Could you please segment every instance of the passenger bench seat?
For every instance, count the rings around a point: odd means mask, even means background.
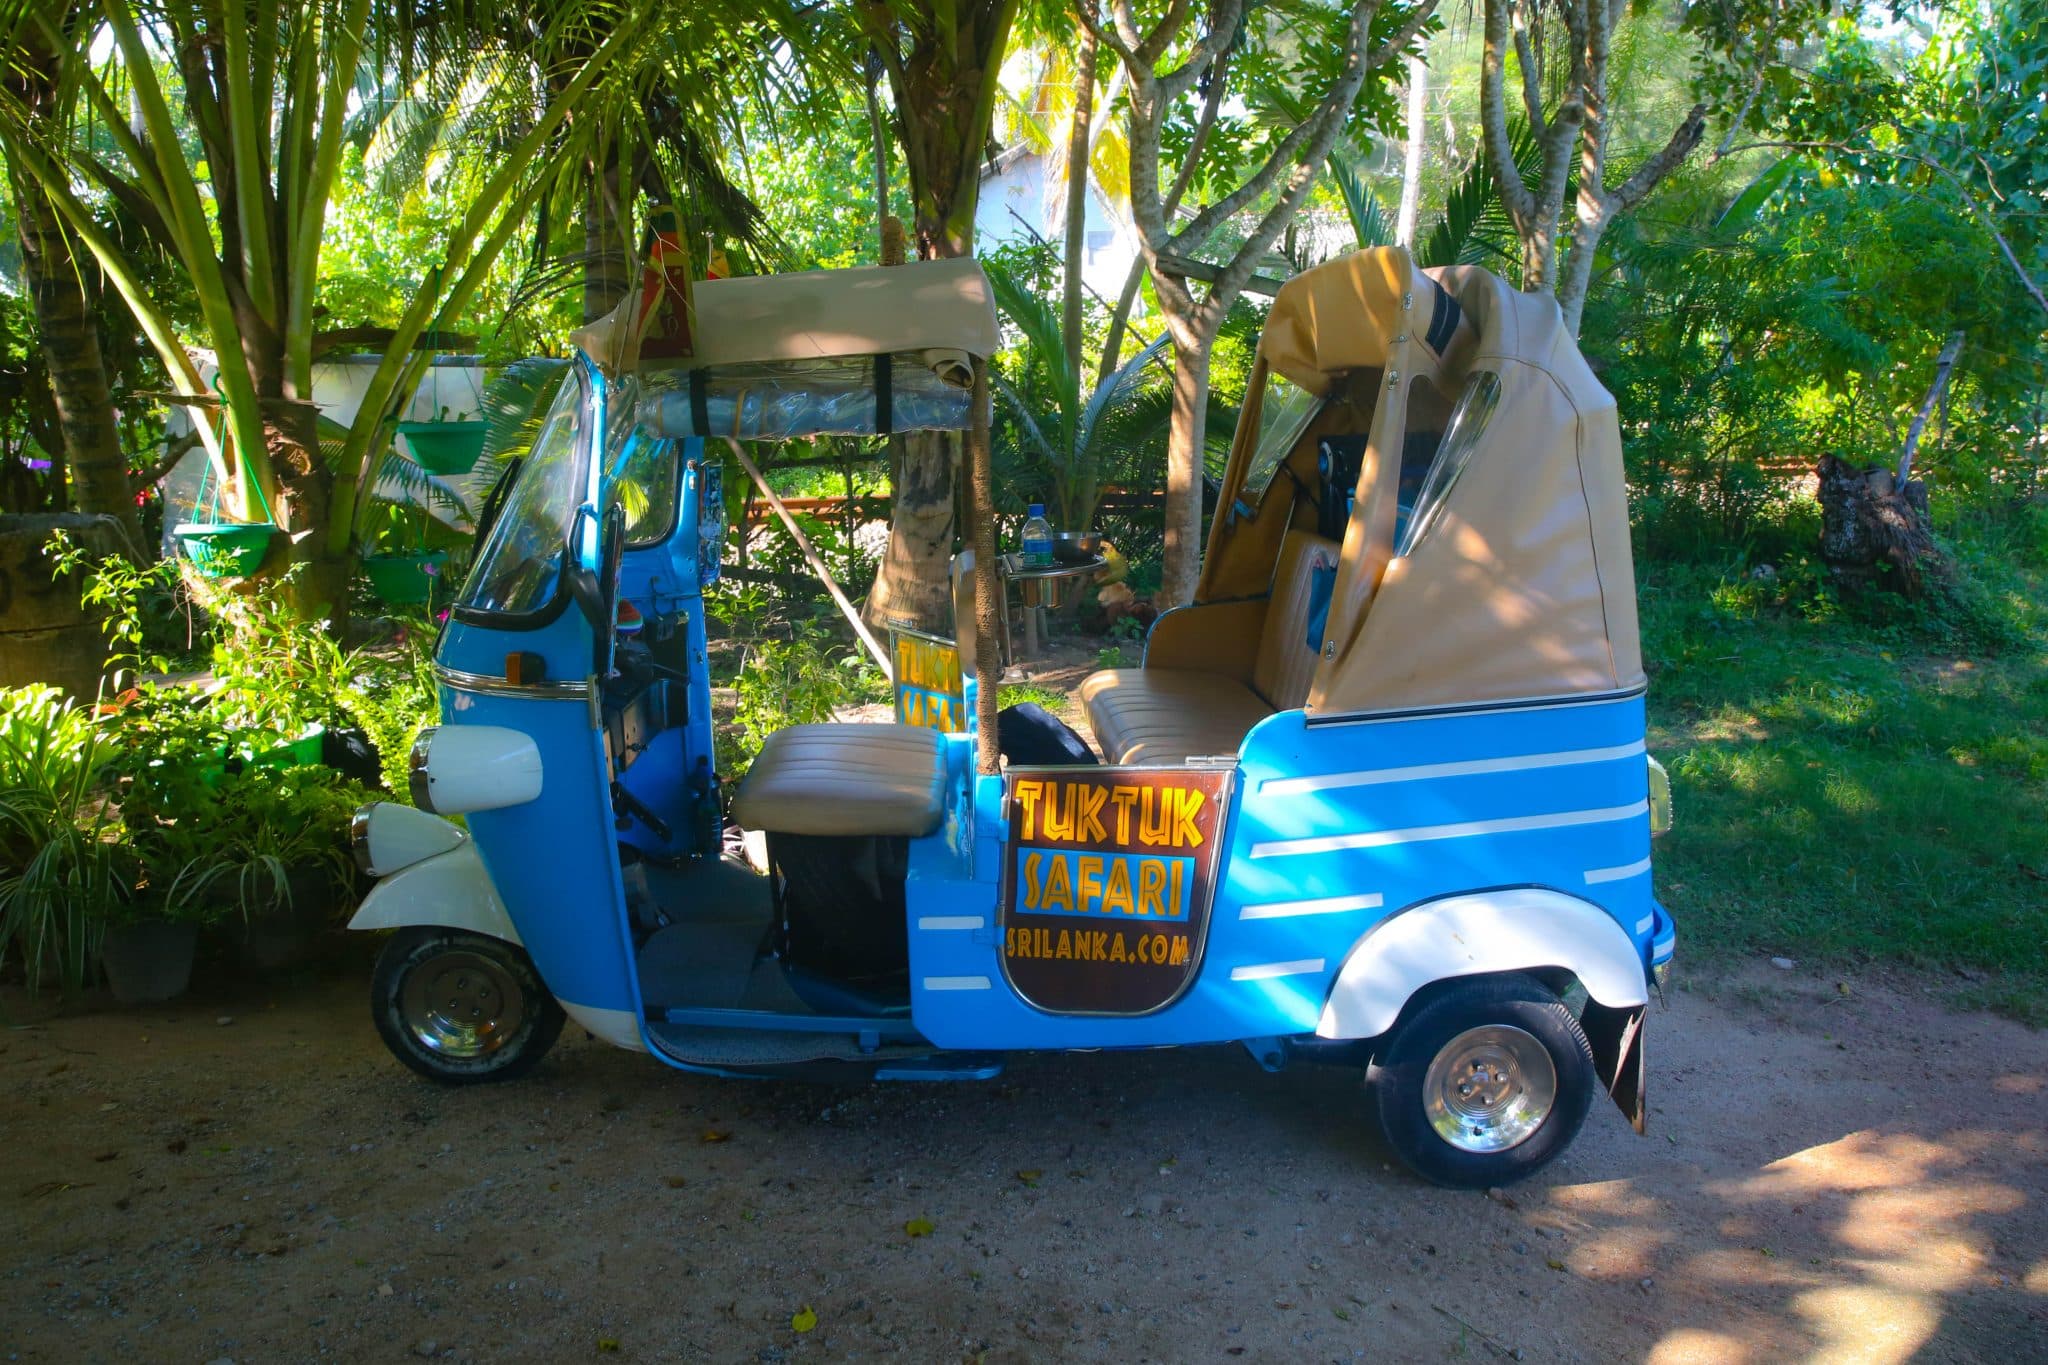
[[[1198,755],[1236,753],[1248,729],[1276,711],[1300,708],[1305,702],[1319,658],[1307,639],[1317,569],[1335,569],[1340,551],[1336,542],[1305,531],[1290,530],[1284,540],[1248,686],[1223,674],[1184,670],[1139,668],[1099,671],[1084,682],[1079,692],[1102,753],[1116,764],[1176,764]]]
[[[922,836],[937,827],[943,814],[945,767],[941,737],[933,730],[897,724],[814,723],[793,726],[771,733],[732,801],[732,817],[742,828],[787,834]]]

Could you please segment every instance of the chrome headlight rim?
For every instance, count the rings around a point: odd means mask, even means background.
[[[439,726],[430,726],[421,731],[413,743],[408,759],[408,791],[413,805],[418,809],[437,814],[431,798],[431,780],[429,768],[429,753],[432,738],[438,732]]]

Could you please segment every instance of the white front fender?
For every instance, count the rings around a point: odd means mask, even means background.
[[[349,929],[368,930],[420,926],[439,926],[463,929],[517,944],[522,942],[493,886],[473,842],[466,839],[453,848],[404,867],[378,881],[348,924]]]
[[[1338,975],[1320,1019],[1317,1035],[1337,1039],[1371,1038],[1386,1033],[1415,992],[1433,982],[1451,978],[1548,967],[1572,971],[1594,1001],[1616,1009],[1646,1005],[1648,984],[1641,953],[1622,927],[1597,905],[1556,891],[1520,888],[1452,897],[1414,907],[1377,924],[1354,945]]]

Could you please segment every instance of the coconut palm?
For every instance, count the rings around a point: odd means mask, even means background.
[[[108,0],[100,7],[114,59],[100,65],[78,58],[87,33],[65,29],[39,0],[5,0],[0,35],[10,52],[37,41],[66,52],[56,119],[40,117],[17,98],[0,99],[0,150],[44,195],[122,295],[181,393],[200,411],[222,415],[218,434],[205,422],[205,445],[238,520],[257,521],[266,507],[280,529],[265,568],[305,563],[300,600],[309,612],[340,607],[355,513],[387,433],[381,421],[416,386],[428,358],[417,342],[456,320],[551,185],[559,165],[592,147],[621,73],[636,70],[664,7],[652,0],[561,0],[544,26],[519,35],[520,58],[544,77],[515,100],[480,90],[476,106],[504,119],[509,135],[495,161],[478,176],[444,254],[394,326],[355,423],[335,459],[322,457],[311,390],[321,238],[353,101],[386,70],[411,75],[430,66],[446,33],[418,23],[408,0]],[[200,319],[197,339],[219,359],[217,400],[171,320],[143,286],[133,254],[94,220],[89,193],[119,200],[193,281]],[[93,155],[81,136],[87,125],[114,144],[110,156]]]

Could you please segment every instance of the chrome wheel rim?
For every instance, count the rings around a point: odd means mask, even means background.
[[[1511,1149],[1534,1135],[1554,1108],[1557,1091],[1557,1071],[1546,1047],[1528,1031],[1508,1025],[1485,1025],[1457,1034],[1436,1054],[1425,1077],[1424,1104],[1431,1126],[1444,1141],[1461,1151],[1492,1154]]]
[[[435,1054],[457,1060],[483,1059],[501,1050],[515,1037],[525,1017],[523,992],[511,973],[501,964],[480,953],[459,950],[440,953],[408,971],[400,993],[400,1015],[408,1031],[423,1048]]]

